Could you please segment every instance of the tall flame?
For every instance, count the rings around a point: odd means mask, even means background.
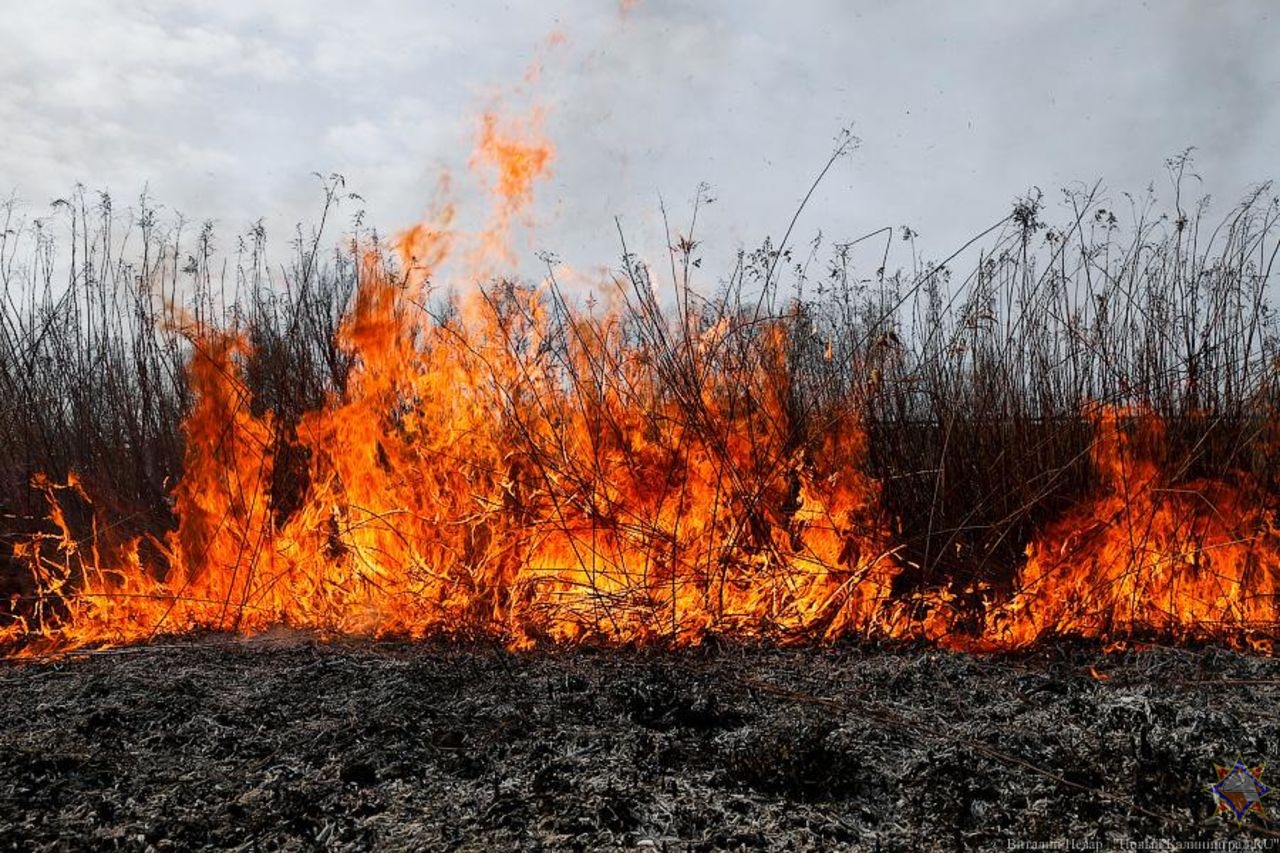
[[[400,234],[393,243],[410,277],[394,280],[370,253],[338,341],[358,359],[347,386],[288,430],[253,409],[243,364],[249,344],[233,330],[197,337],[189,375],[196,402],[187,420],[185,472],[173,493],[178,529],[145,549],[162,558],[145,564],[139,541],[121,543],[110,553],[84,553],[59,515],[56,487],[44,483],[59,534],[32,542],[23,553],[49,603],[9,637],[63,647],[127,642],[194,628],[254,631],[278,624],[345,632],[445,633],[498,636],[518,647],[542,640],[693,641],[715,631],[788,639],[826,637],[866,628],[877,618],[895,571],[884,534],[875,526],[875,486],[858,468],[864,440],[855,418],[837,423],[821,444],[800,453],[782,383],[790,343],[783,326],[765,327],[746,352],[723,347],[737,321],[727,318],[694,334],[677,354],[686,382],[672,389],[670,351],[635,339],[617,317],[553,316],[543,290],[503,282],[494,293],[473,292],[448,321],[429,321],[417,302],[458,241],[448,203],[432,219]],[[486,114],[473,164],[496,174],[494,222],[475,239],[484,264],[506,262],[508,225],[525,211],[553,156],[536,121],[506,122]],[[306,460],[290,489],[281,489],[285,458]]]
[[[600,317],[571,308],[547,285],[527,286],[501,279],[487,290],[473,288],[440,320],[422,308],[445,264],[460,256],[472,280],[484,281],[512,265],[511,226],[522,221],[555,156],[536,111],[522,121],[484,114],[472,166],[487,176],[494,203],[489,225],[473,236],[457,231],[447,182],[432,216],[393,239],[400,274],[390,273],[381,247],[365,247],[357,291],[336,337],[355,364],[342,388],[289,424],[258,408],[245,367],[251,344],[237,329],[193,332],[184,472],[171,494],[177,527],[163,538],[123,537],[93,512],[94,529],[78,537],[62,508],[67,499],[93,503],[79,482],[34,481],[49,503],[49,530],[17,546],[16,557],[32,570],[35,598],[0,635],[18,653],[130,642],[191,629],[257,631],[279,624],[348,633],[489,636],[519,647],[548,641],[693,642],[718,633],[780,641],[817,641],[861,633],[921,638],[975,648],[1014,648],[1062,633],[1116,641],[1144,635],[1240,637],[1267,649],[1280,621],[1280,530],[1256,483],[1174,478],[1161,458],[1164,426],[1154,414],[1135,408],[1093,409],[1095,494],[1036,535],[1010,595],[991,595],[983,614],[962,614],[951,591],[893,595],[901,567],[875,482],[865,472],[866,440],[853,391],[820,418],[800,411],[789,393],[794,339],[785,319],[683,317],[667,325],[642,275],[635,305]]]

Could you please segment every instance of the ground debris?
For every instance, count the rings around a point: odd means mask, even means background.
[[[5,664],[0,671],[0,847],[28,849],[488,850],[1010,849],[1019,842],[1074,841],[1079,849],[1110,849],[1126,839],[1206,839],[1244,835],[1280,846],[1280,823],[1250,815],[1242,826],[1214,812],[1214,764],[1273,762],[1280,753],[1280,662],[1216,649],[1150,649],[1103,656],[1096,649],[1062,648],[1015,656],[984,656],[900,648],[775,649],[723,645],[703,650],[559,650],[514,654],[490,647],[354,642],[247,643],[214,637],[55,661]]]

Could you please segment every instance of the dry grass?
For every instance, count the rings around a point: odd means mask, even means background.
[[[1280,208],[1267,185],[1216,219],[1203,202],[1187,209],[1180,193],[1186,160],[1169,163],[1175,194],[1171,208],[1128,198],[1122,214],[1095,190],[1067,193],[1061,221],[1050,225],[1039,195],[1017,200],[1007,218],[982,231],[967,251],[939,264],[921,262],[910,229],[884,229],[853,243],[813,247],[802,259],[785,243],[742,253],[709,295],[698,295],[702,261],[692,225],[672,240],[671,264],[660,272],[624,251],[618,278],[624,308],[611,322],[654,361],[635,399],[676,401],[684,432],[710,448],[727,439],[723,419],[707,409],[697,389],[717,376],[754,375],[756,382],[726,383],[728,408],[748,412],[780,399],[783,413],[755,470],[731,472],[732,501],[772,524],[795,497],[768,492],[793,464],[855,421],[869,436],[864,457],[852,460],[880,483],[879,513],[900,547],[903,588],[948,586],[960,594],[976,579],[1006,587],[1033,532],[1092,488],[1087,457],[1094,430],[1083,414],[1090,403],[1139,406],[1165,419],[1169,445],[1159,450],[1172,479],[1249,477],[1274,498],[1277,325],[1269,303]],[[78,191],[37,220],[10,203],[0,250],[0,539],[0,584],[21,611],[27,580],[12,559],[12,543],[41,527],[44,503],[29,483],[38,471],[60,481],[75,473],[118,535],[158,533],[174,526],[168,489],[181,474],[183,416],[191,403],[185,365],[204,328],[237,328],[252,345],[245,365],[254,413],[270,411],[277,429],[272,500],[284,515],[305,485],[307,462],[290,437],[301,415],[343,389],[356,357],[338,344],[337,329],[358,285],[357,232],[346,248],[324,253],[326,224],[341,198],[341,181],[331,180],[318,228],[295,239],[290,263],[271,267],[261,227],[222,247],[208,224],[195,231],[162,217],[146,198],[121,215],[107,196]],[[589,321],[553,278],[544,298],[552,324],[545,353],[584,402],[599,394],[601,374],[617,369],[608,348],[587,346],[583,336],[607,337],[602,320]],[[564,477],[586,477],[520,427],[528,413],[512,408],[513,435],[527,438],[526,457]],[[510,281],[483,284],[494,312],[526,311],[527,295]],[[70,521],[85,528],[89,511],[68,496]],[[710,328],[720,328],[714,353],[698,347]],[[446,318],[451,306],[443,296],[432,308]],[[783,330],[783,347],[764,331]]]

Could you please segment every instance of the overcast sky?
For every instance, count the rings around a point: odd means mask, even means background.
[[[696,3],[641,0],[624,14],[617,0],[567,2],[248,0],[192,3],[176,0],[8,0],[0,29],[0,191],[17,193],[37,216],[77,181],[129,201],[146,185],[156,200],[197,220],[213,217],[227,236],[261,216],[282,243],[292,222],[314,220],[321,192],[312,172],[339,172],[365,198],[370,220],[387,232],[412,223],[425,211],[442,168],[455,172],[458,198],[469,199],[466,166],[481,110],[504,92],[509,106],[527,106],[530,97],[513,92],[535,56],[544,56],[544,71],[531,96],[547,108],[546,130],[557,149],[552,178],[537,190],[538,233],[520,250],[548,249],[583,269],[617,259],[616,215],[639,246],[654,247],[660,197],[678,222],[685,218],[699,181],[708,182],[718,202],[699,219],[711,260],[781,233],[844,126],[852,124],[863,145],[832,172],[798,226],[802,242],[821,228],[832,239],[847,239],[884,225],[912,225],[926,253],[940,257],[1009,210],[1011,200],[1034,184],[1047,190],[1100,179],[1115,192],[1167,187],[1163,161],[1187,146],[1196,146],[1196,168],[1222,211],[1251,185],[1277,176],[1280,157],[1280,7],[1271,2],[859,2],[711,0]],[[563,45],[547,47],[552,32],[563,34]]]

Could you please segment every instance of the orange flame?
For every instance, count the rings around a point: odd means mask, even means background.
[[[1165,442],[1161,419],[1142,409],[1103,407],[1092,413],[1098,434],[1093,450],[1093,466],[1103,482],[1098,497],[1053,524],[1027,547],[1028,558],[1012,601],[989,614],[986,636],[1003,644],[1026,645],[1047,634],[1069,634],[1113,640],[1146,633],[1204,638],[1244,631],[1258,648],[1268,648],[1280,617],[1280,530],[1262,500],[1248,488],[1213,479],[1171,483],[1158,455]]]
[[[623,311],[596,317],[557,302],[542,288],[505,282],[469,293],[444,320],[431,320],[420,305],[435,277],[468,237],[456,231],[447,181],[432,215],[391,242],[403,275],[393,275],[382,248],[363,248],[357,293],[338,331],[338,344],[356,360],[347,383],[292,424],[257,413],[245,367],[250,345],[238,330],[194,330],[183,476],[171,493],[178,526],[163,538],[121,538],[93,512],[90,532],[78,539],[62,505],[69,496],[92,506],[92,498],[73,477],[63,485],[35,479],[48,504],[49,530],[17,546],[16,557],[32,571],[35,602],[0,633],[18,653],[125,643],[193,629],[260,631],[279,624],[344,633],[489,636],[521,648],[544,641],[693,642],[720,633],[785,642],[866,634],[922,638],[972,648],[1017,648],[1056,634],[1118,641],[1147,634],[1244,638],[1267,650],[1280,620],[1280,528],[1250,483],[1175,479],[1160,459],[1164,427],[1156,416],[1135,407],[1093,409],[1096,494],[1035,536],[1011,594],[989,602],[975,623],[947,590],[896,601],[891,589],[901,570],[875,482],[865,472],[866,441],[853,392],[818,423],[796,411],[788,393],[793,344],[786,322],[731,316],[683,319],[651,336],[637,335]],[[524,217],[555,156],[536,111],[522,122],[485,113],[471,166],[492,176],[493,217],[467,250],[473,281],[512,264],[511,225]],[[980,626],[975,637],[955,633],[965,618]]]
[[[60,531],[51,554],[34,547],[24,555],[41,575],[41,587],[65,612],[41,612],[35,631],[61,647],[128,642],[164,632],[201,628],[257,631],[278,624],[346,632],[487,634],[524,646],[539,639],[641,641],[663,637],[687,643],[716,631],[784,639],[830,637],[869,626],[880,610],[895,571],[873,522],[875,486],[847,462],[862,454],[862,434],[851,424],[809,460],[784,456],[788,418],[779,397],[761,394],[757,411],[745,409],[726,379],[708,382],[694,403],[710,420],[711,430],[682,421],[682,403],[660,398],[654,358],[625,343],[619,324],[575,319],[574,360],[608,360],[614,371],[594,388],[573,387],[562,370],[539,356],[537,345],[515,350],[505,342],[545,334],[548,320],[532,288],[512,291],[505,315],[487,304],[468,320],[441,327],[420,324],[393,286],[376,277],[365,281],[342,335],[362,357],[347,393],[302,419],[295,439],[309,461],[301,503],[284,515],[272,486],[281,449],[270,416],[254,417],[237,357],[246,345],[229,334],[202,340],[191,369],[198,403],[188,419],[186,472],[175,493],[180,526],[161,547],[170,570],[139,563],[136,543],[107,559],[81,553],[50,492],[50,506]],[[754,365],[731,380],[771,388],[766,365]],[[704,347],[723,331],[714,329],[697,340]]]
[[[473,273],[484,271],[486,262],[496,259],[510,266],[515,260],[509,241],[511,221],[532,204],[534,184],[548,175],[553,156],[553,147],[541,136],[542,112],[536,109],[526,121],[509,120],[504,123],[495,112],[482,114],[480,140],[470,162],[473,170],[493,173],[495,178],[491,188],[495,206],[488,229],[480,235],[478,253],[473,259]]]
[[[470,297],[452,320],[430,323],[414,301],[453,247],[452,208],[445,203],[436,218],[399,234],[394,245],[410,275],[408,288],[386,275],[376,253],[366,254],[356,296],[338,339],[358,360],[346,387],[287,430],[253,409],[244,367],[248,343],[234,331],[198,335],[189,373],[196,403],[187,419],[185,473],[172,494],[179,525],[165,541],[148,543],[157,559],[143,563],[139,541],[85,554],[62,518],[53,485],[44,484],[57,534],[32,542],[22,554],[49,604],[8,634],[33,648],[121,643],[194,628],[257,631],[278,624],[342,632],[442,633],[498,636],[517,646],[547,640],[694,641],[714,631],[786,639],[831,637],[873,625],[895,572],[885,537],[875,524],[875,486],[858,468],[864,441],[856,420],[847,419],[805,454],[793,448],[796,425],[782,390],[789,343],[782,326],[766,327],[751,350],[737,353],[723,344],[747,326],[728,318],[691,336],[679,354],[688,381],[673,391],[663,350],[631,338],[617,317],[552,316],[545,292],[511,283]],[[504,124],[486,115],[474,161],[496,171],[494,224],[481,235],[481,250],[505,256],[508,224],[525,210],[553,155],[550,145],[528,133],[538,122]],[[288,460],[305,460],[305,470],[291,471]]]

